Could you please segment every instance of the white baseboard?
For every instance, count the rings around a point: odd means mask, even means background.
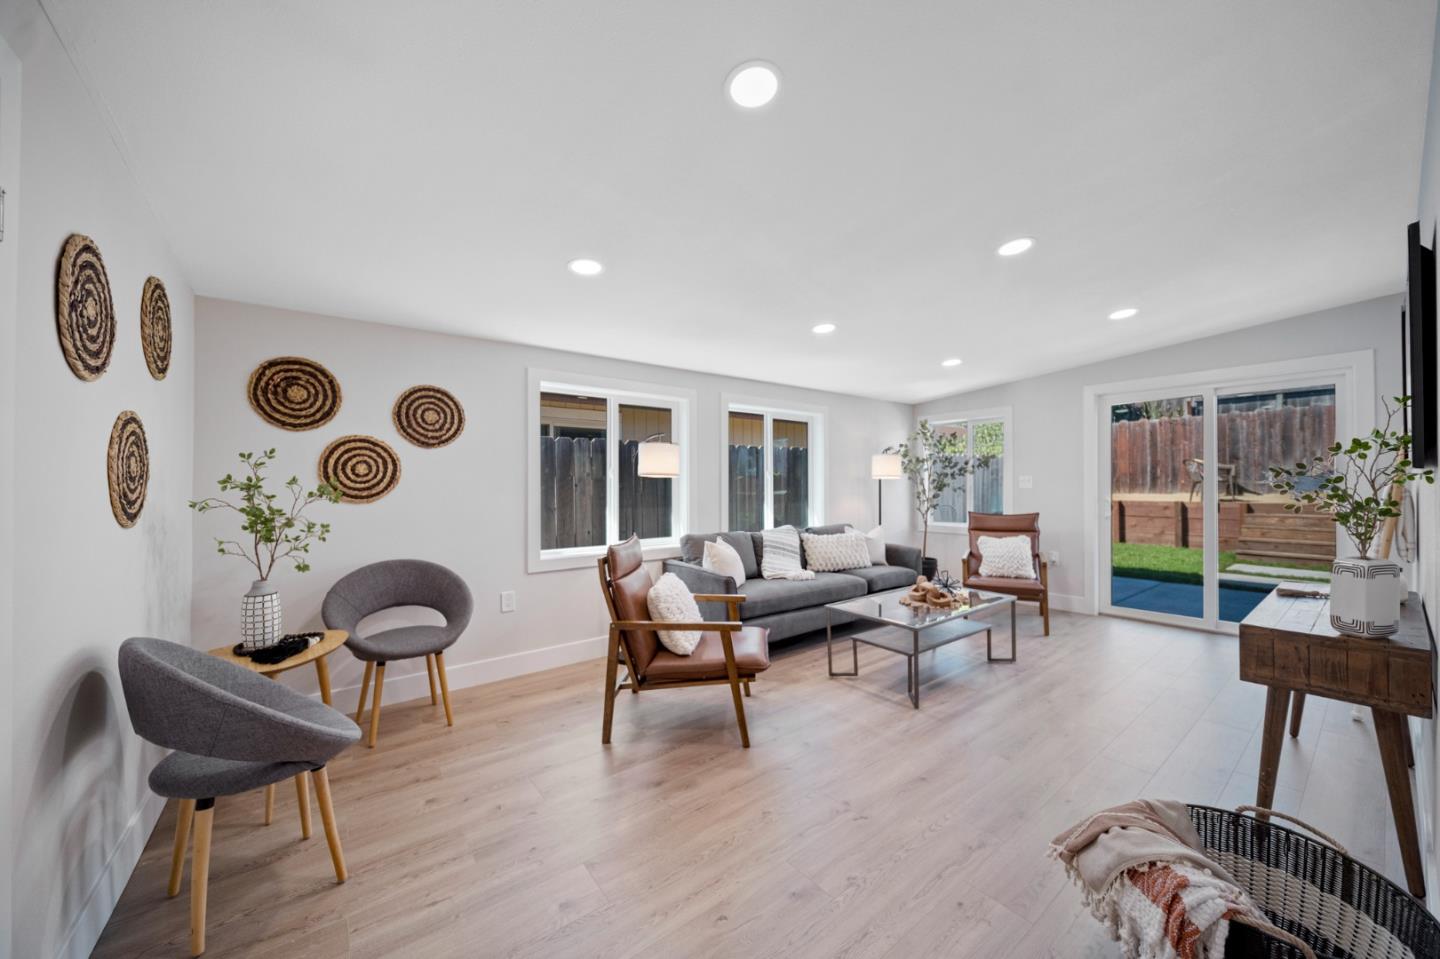
[[[458,664],[447,662],[446,674],[449,687],[453,690],[490,683],[544,670],[605,657],[607,636],[598,636],[548,647]],[[383,699],[385,704],[402,702],[429,696],[429,682],[423,659],[401,661],[409,671],[403,674],[391,674],[388,668],[384,686]],[[352,714],[358,704],[359,684],[331,690],[335,708]]]
[[[1089,613],[1089,605],[1085,597],[1051,592],[1049,598],[1052,609],[1061,610],[1069,612],[1084,613]]]
[[[131,876],[164,808],[166,799],[149,791],[124,828],[108,859],[93,883],[62,944],[56,954],[57,959],[83,959],[91,955]]]

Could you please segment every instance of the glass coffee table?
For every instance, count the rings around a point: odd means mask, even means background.
[[[919,709],[919,654],[983,632],[986,636],[987,660],[993,662],[1016,662],[1016,597],[965,588],[956,593],[957,605],[949,608],[904,605],[899,600],[909,592],[908,587],[827,604],[827,666],[830,677],[858,676],[858,643],[866,643],[907,657],[907,691],[915,709]],[[878,626],[846,637],[852,641],[852,671],[838,673],[833,666],[833,619],[836,611]],[[1010,606],[1010,654],[1008,658],[995,658],[992,648],[991,623],[969,619],[975,614],[1002,608]]]

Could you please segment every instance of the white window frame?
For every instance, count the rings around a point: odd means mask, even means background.
[[[940,413],[921,417],[935,427],[994,422],[1001,422],[1003,431],[1002,490],[1002,513],[1013,512],[1014,496],[1014,454],[1012,420],[1014,411],[1011,406],[996,407]],[[974,486],[966,477],[966,523],[930,520],[929,532],[947,535],[968,535],[968,517],[973,510]]]
[[[728,510],[729,474],[729,417],[732,412],[764,415],[764,519],[763,528],[773,528],[774,517],[773,486],[773,420],[777,418],[805,422],[808,428],[809,499],[807,513],[807,526],[824,525],[826,481],[828,466],[826,455],[826,408],[727,394],[722,394],[720,405],[720,439],[719,448],[720,498],[719,509],[721,529],[730,530]]]
[[[588,567],[605,552],[605,545],[551,549],[542,549],[541,499],[539,495],[541,436],[541,394],[548,392],[570,393],[605,398],[607,403],[606,512],[606,543],[619,542],[619,500],[618,447],[620,440],[619,406],[635,404],[670,409],[672,416],[671,441],[681,446],[680,476],[672,481],[672,536],[641,540],[646,560],[678,557],[680,537],[690,530],[694,478],[692,428],[695,390],[576,373],[532,368],[527,371],[527,490],[527,570],[532,573]]]

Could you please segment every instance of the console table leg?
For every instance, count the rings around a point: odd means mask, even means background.
[[[1299,737],[1301,729],[1303,713],[1307,693],[1296,691],[1293,695],[1293,703],[1291,711],[1289,734],[1292,738]]]
[[[1424,876],[1415,817],[1409,770],[1406,758],[1407,720],[1403,714],[1373,707],[1372,712],[1396,830],[1409,890],[1417,898],[1423,899],[1425,895]]]
[[[1291,691],[1283,687],[1268,686],[1262,737],[1262,745],[1256,805],[1267,809],[1273,806],[1278,768],[1285,731]]]

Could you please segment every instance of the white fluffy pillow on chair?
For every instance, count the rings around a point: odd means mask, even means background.
[[[979,536],[978,547],[981,554],[980,576],[1019,579],[1035,579],[1036,575],[1033,563],[1031,540],[1027,536],[997,537]]]
[[[650,590],[647,599],[650,618],[658,622],[675,622],[696,623],[703,621],[693,594],[687,585],[673,573],[664,573]],[[675,630],[657,630],[661,642],[669,651],[677,655],[689,656],[699,643],[702,636],[701,631]]]

